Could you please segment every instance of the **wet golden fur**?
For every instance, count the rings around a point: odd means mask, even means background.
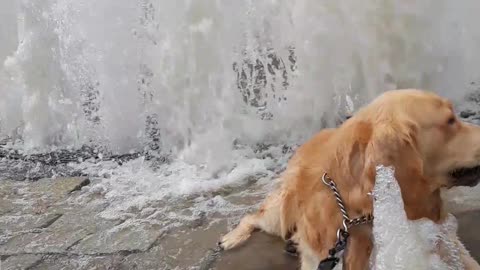
[[[342,218],[332,192],[322,183],[321,178],[326,171],[335,181],[346,205],[350,218],[358,217],[372,212],[373,205],[372,198],[367,194],[373,190],[375,175],[375,167],[379,164],[396,167],[396,178],[400,186],[407,216],[411,220],[426,218],[438,223],[442,222],[446,215],[440,195],[440,188],[458,185],[449,176],[449,172],[458,167],[472,167],[480,164],[480,128],[462,122],[456,118],[450,102],[434,94],[418,90],[397,90],[384,93],[336,129],[325,129],[319,133],[299,148],[289,162],[286,170],[281,177],[281,187],[268,196],[260,209],[256,212],[243,218],[237,227],[222,238],[221,245],[224,249],[230,249],[245,241],[255,228],[285,238],[291,235],[293,240],[297,243],[302,265],[301,269],[309,270],[316,269],[318,262],[327,256],[327,252],[335,243],[337,229],[341,227]],[[352,227],[343,269],[367,269],[371,251],[373,247],[371,225]],[[477,264],[464,249],[464,262],[467,269],[480,269]]]

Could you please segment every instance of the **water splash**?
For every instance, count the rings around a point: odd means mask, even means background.
[[[375,196],[374,209],[375,219],[373,228],[374,240],[374,251],[371,262],[373,269],[435,269],[439,270],[458,269],[465,269],[460,257],[460,244],[456,239],[457,225],[456,218],[450,214],[442,224],[437,224],[432,221],[425,219],[414,221],[408,220],[404,209],[400,188],[394,176],[394,168],[378,166],[374,191]]]
[[[2,39],[0,80],[2,99],[0,114],[1,135],[21,140],[23,149],[45,149],[53,147],[78,147],[85,144],[101,146],[119,152],[136,151],[151,147],[174,153],[193,147],[196,151],[218,157],[210,162],[228,159],[235,139],[250,143],[262,141],[281,142],[304,139],[324,125],[333,125],[335,114],[349,104],[361,105],[383,90],[398,87],[419,87],[434,88],[446,95],[460,96],[470,81],[477,79],[475,71],[478,64],[476,14],[477,1],[464,1],[460,4],[447,1],[400,2],[394,1],[369,1],[360,3],[350,0],[318,2],[309,0],[289,1],[162,1],[144,0],[135,2],[103,0],[93,3],[88,1],[50,0],[41,2],[2,0],[2,8],[9,16],[2,17]],[[204,158],[191,154],[192,162]]]

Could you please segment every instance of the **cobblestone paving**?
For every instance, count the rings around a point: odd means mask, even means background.
[[[168,230],[151,220],[131,218],[105,219],[98,214],[106,207],[101,203],[92,203],[80,204],[75,202],[82,187],[91,184],[87,178],[76,177],[72,178],[41,179],[35,182],[0,180],[0,270],[21,269],[46,269],[50,270],[63,269],[153,269],[211,269],[217,257],[216,242],[226,230],[227,226],[226,222],[195,221],[190,225]]]
[[[73,203],[78,196],[82,187],[91,184],[87,178],[78,177],[72,178],[43,179],[33,182],[0,180],[0,248],[1,270],[20,269],[44,269],[48,270],[73,269],[107,269],[111,270],[120,269],[220,269],[252,270],[275,269],[294,269],[297,263],[295,258],[290,257],[282,252],[283,244],[281,240],[257,232],[246,246],[220,255],[215,248],[215,243],[227,228],[226,222],[213,223],[200,221],[172,230],[167,230],[156,223],[145,220],[135,220],[135,216],[130,218],[108,219],[103,218],[98,214],[106,207],[101,203],[93,203],[83,204]],[[480,238],[475,229],[480,223],[480,211],[471,211],[459,214],[460,234],[463,240],[476,258],[480,260]]]

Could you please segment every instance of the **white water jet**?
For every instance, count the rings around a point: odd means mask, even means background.
[[[317,2],[312,0],[282,1],[153,1],[94,1],[50,0],[41,2],[5,0],[1,2],[2,18],[0,57],[1,135],[23,139],[23,149],[42,149],[90,144],[101,145],[118,152],[141,151],[148,142],[151,130],[157,131],[163,151],[181,151],[194,145],[199,152],[228,159],[233,140],[238,139],[247,143],[297,141],[305,138],[326,124],[333,124],[332,118],[345,102],[345,95],[351,96],[356,106],[363,104],[381,91],[399,87],[419,87],[435,89],[448,96],[461,97],[470,82],[477,79],[479,33],[476,11],[480,6],[476,0],[453,3],[449,1],[357,1],[349,0]],[[203,159],[204,155],[189,154],[191,160]],[[269,115],[268,120],[261,120],[261,113]],[[237,76],[244,79],[240,84]]]
[[[400,188],[394,175],[395,170],[391,167],[377,166],[374,193],[376,199],[374,203],[374,210],[375,220],[373,225],[374,249],[371,259],[371,270],[383,270],[392,269],[396,270],[409,269],[462,270],[464,266],[461,257],[463,247],[461,243],[457,241],[457,220],[451,213],[441,225],[425,218],[415,221],[407,220]]]

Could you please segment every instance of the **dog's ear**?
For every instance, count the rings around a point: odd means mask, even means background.
[[[428,178],[424,175],[423,160],[418,150],[417,139],[418,127],[412,122],[405,121],[396,123],[390,122],[382,123],[375,125],[375,129],[368,147],[367,154],[372,171],[378,165],[393,166],[395,169],[395,176],[401,189],[404,206],[407,216],[411,220],[426,218],[436,222],[440,221],[441,216],[442,202],[439,190],[432,187]]]

